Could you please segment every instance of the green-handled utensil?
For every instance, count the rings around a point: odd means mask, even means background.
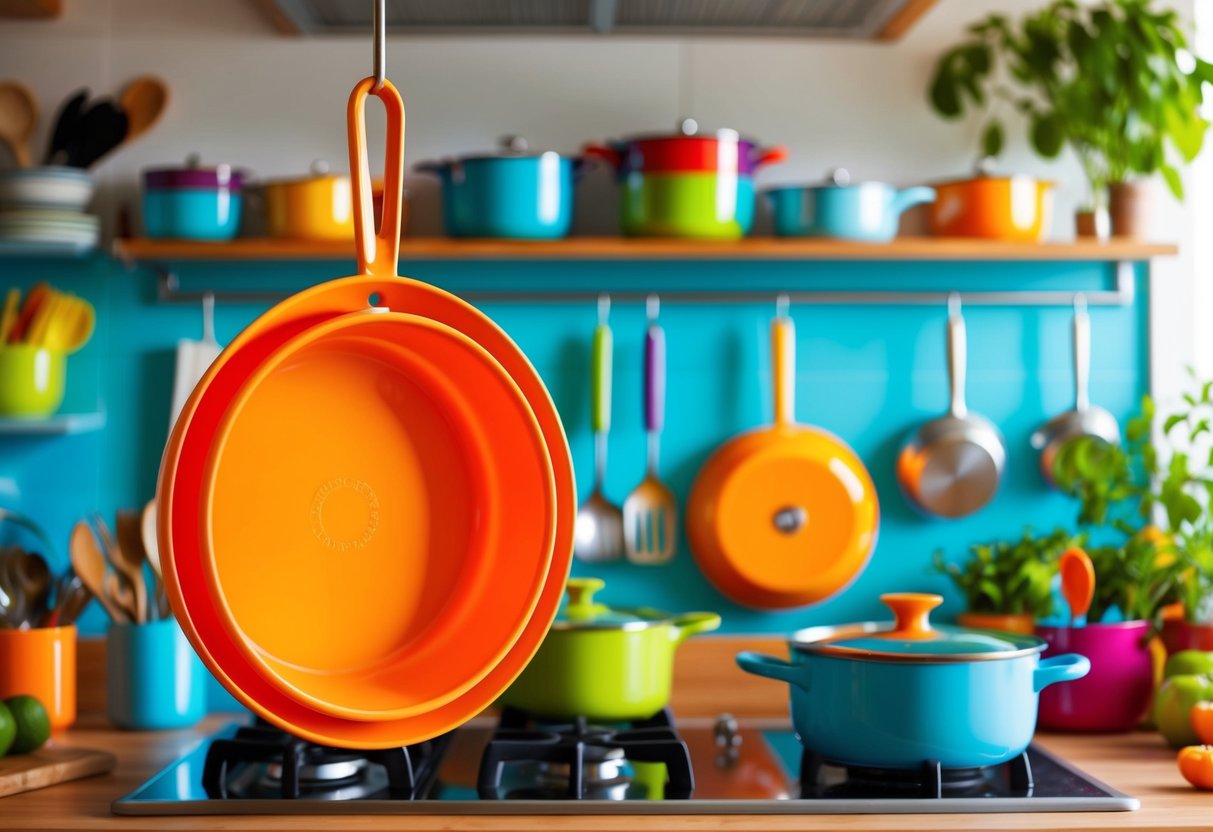
[[[673,492],[659,479],[658,468],[660,435],[663,427],[666,378],[664,332],[658,323],[659,301],[655,295],[647,298],[648,321],[644,349],[644,417],[647,439],[647,464],[645,477],[624,502],[623,511],[624,536],[627,556],[632,563],[651,565],[667,563],[675,554],[677,519],[677,505]]]
[[[591,423],[595,442],[594,487],[589,497],[579,509],[576,521],[574,551],[576,557],[589,563],[620,559],[624,553],[623,517],[620,508],[607,500],[603,491],[607,460],[607,442],[610,424],[613,340],[608,321],[610,301],[606,295],[599,298],[599,322],[593,334],[591,357]]]

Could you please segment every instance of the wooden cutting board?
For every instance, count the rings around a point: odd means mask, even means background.
[[[107,752],[79,748],[61,747],[45,747],[33,753],[0,758],[0,798],[17,793],[43,788],[62,782],[111,771],[115,767],[116,757]]]

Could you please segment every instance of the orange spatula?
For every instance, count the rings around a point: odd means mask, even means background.
[[[1074,546],[1063,553],[1059,565],[1061,579],[1061,591],[1071,610],[1071,626],[1085,626],[1086,616],[1093,599],[1095,584],[1095,574],[1091,559],[1083,549]]]

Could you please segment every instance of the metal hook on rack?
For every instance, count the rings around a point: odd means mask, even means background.
[[[598,320],[599,324],[604,325],[608,323],[611,305],[611,298],[609,294],[605,293],[601,293],[598,297]]]
[[[651,323],[655,323],[659,317],[660,311],[660,296],[654,293],[647,296],[646,301],[646,312],[647,320]]]
[[[776,298],[776,316],[780,318],[784,318],[788,317],[790,306],[790,296],[786,293],[779,293]]]
[[[381,89],[386,79],[386,13],[385,6],[386,0],[374,0],[373,17],[373,75],[375,82],[372,91],[377,91]]]
[[[949,293],[947,302],[949,317],[955,317],[961,315],[962,303],[962,298],[960,292],[953,291]]]
[[[1088,304],[1086,293],[1079,292],[1074,294],[1073,304],[1075,314],[1084,314],[1087,312]]]

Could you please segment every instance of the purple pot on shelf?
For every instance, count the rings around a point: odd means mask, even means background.
[[[1090,624],[1083,627],[1060,627],[1038,626],[1035,634],[1048,643],[1044,656],[1068,653],[1084,654],[1090,661],[1091,669],[1086,677],[1065,685],[1057,685],[1041,691],[1037,726],[1047,729],[1077,732],[1123,732],[1135,729],[1148,710],[1153,690],[1153,662],[1148,642],[1150,623],[1146,621],[1130,621],[1116,624]]]

